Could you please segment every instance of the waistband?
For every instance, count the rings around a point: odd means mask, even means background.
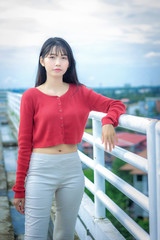
[[[32,152],[31,154],[31,158],[46,159],[55,159],[59,158],[57,159],[62,159],[66,157],[68,158],[69,157],[74,157],[79,156],[78,153],[78,151],[75,152],[62,154],[54,154],[40,153]]]

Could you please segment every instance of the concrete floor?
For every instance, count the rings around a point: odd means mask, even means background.
[[[3,156],[2,151],[2,146],[1,137],[0,140],[0,240],[10,240],[14,239],[14,233],[12,223],[10,208],[9,203],[7,187],[7,178],[4,166]]]

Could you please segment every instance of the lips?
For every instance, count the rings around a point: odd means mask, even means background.
[[[58,69],[55,69],[53,70],[59,72],[63,70],[56,68]]]

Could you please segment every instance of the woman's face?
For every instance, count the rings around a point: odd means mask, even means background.
[[[56,47],[53,47],[53,48],[47,56],[43,58],[41,56],[40,61],[42,65],[43,66],[44,66],[46,70],[47,76],[51,76],[58,77],[63,76],[67,70],[69,66],[69,61],[67,55],[63,54],[63,52],[61,51],[56,51]]]

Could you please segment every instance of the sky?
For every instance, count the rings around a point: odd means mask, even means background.
[[[133,86],[155,86],[160,85],[160,1],[156,0],[83,0],[79,1],[75,0],[0,0],[0,89],[17,88],[27,88],[34,87],[38,63],[39,54],[41,47],[46,40],[51,37],[62,37],[70,44],[76,61],[76,65],[79,81],[89,87],[121,87],[127,84]]]

